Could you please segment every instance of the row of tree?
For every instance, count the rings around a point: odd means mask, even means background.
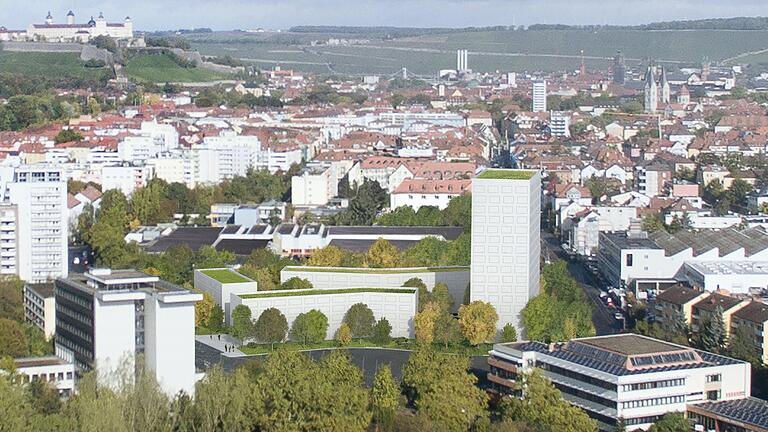
[[[80,380],[77,393],[63,402],[47,383],[24,384],[13,374],[0,374],[0,413],[4,430],[15,431],[93,430],[161,432],[170,431],[360,431],[372,429],[386,431],[502,431],[583,432],[596,430],[596,424],[582,412],[562,400],[557,390],[538,371],[526,376],[526,398],[490,403],[488,394],[476,386],[477,378],[468,372],[469,359],[425,349],[412,353],[402,372],[402,383],[397,383],[389,366],[380,365],[370,388],[366,387],[362,373],[344,352],[337,350],[315,361],[300,353],[277,351],[262,361],[248,363],[230,375],[213,368],[197,386],[194,398],[182,394],[170,399],[162,392],[150,373],[142,373],[116,390],[98,385],[94,372]]]

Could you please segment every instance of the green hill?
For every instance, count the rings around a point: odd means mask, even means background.
[[[202,82],[220,80],[231,78],[228,75],[196,67],[192,68],[185,68],[176,63],[170,56],[163,54],[139,54],[130,59],[125,66],[124,71],[130,79],[140,82],[165,83],[168,82],[178,83],[187,82]]]
[[[455,67],[455,49],[468,49],[470,68],[481,71],[510,70],[521,71],[578,69],[582,49],[588,68],[607,69],[615,52],[622,49],[630,66],[651,60],[681,65],[696,64],[706,60],[715,62],[728,59],[744,53],[757,52],[768,48],[768,30],[720,30],[716,29],[674,30],[608,29],[518,30],[499,29],[483,31],[455,31],[389,39],[357,33],[350,35],[313,34],[288,32],[251,34],[243,32],[222,32],[186,35],[194,47],[204,55],[228,55],[248,61],[264,68],[269,68],[279,64],[287,68],[318,72],[395,74],[404,66],[414,73],[433,76],[438,70]],[[368,43],[346,46],[309,45],[308,39],[324,40],[330,37],[369,39]]]
[[[110,73],[107,68],[86,68],[84,62],[80,60],[77,53],[61,52],[13,52],[0,50],[0,73],[6,73],[41,76],[48,78],[77,78],[98,80],[105,74]]]

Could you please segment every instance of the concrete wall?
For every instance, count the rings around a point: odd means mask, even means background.
[[[2,43],[2,48],[4,51],[27,52],[69,52],[80,53],[82,49],[83,45],[75,43],[57,43],[35,42],[16,42],[8,41]]]
[[[364,288],[401,288],[405,282],[412,278],[418,278],[422,280],[430,292],[437,283],[446,284],[454,301],[454,311],[458,308],[463,301],[466,289],[470,281],[469,267],[462,267],[460,271],[443,271],[415,268],[387,269],[383,272],[372,269],[354,269],[356,272],[348,272],[352,269],[336,268],[322,268],[324,271],[307,271],[308,267],[286,267],[281,272],[281,283],[295,277],[309,280],[315,289]],[[366,270],[371,272],[359,273]],[[398,271],[401,273],[392,273]]]
[[[243,304],[250,308],[254,319],[258,319],[262,312],[269,308],[275,308],[279,310],[285,315],[290,329],[298,315],[316,308],[328,317],[329,326],[326,338],[332,339],[342,322],[345,315],[351,306],[357,303],[364,303],[371,309],[376,320],[385,317],[392,326],[392,337],[414,338],[414,317],[417,311],[417,305],[418,297],[417,293],[410,294],[365,292],[366,293],[351,293],[316,295],[277,297],[257,298],[245,299],[233,294],[231,298],[232,309],[238,305]]]
[[[199,290],[206,292],[211,295],[215,302],[223,308],[226,324],[231,325],[230,319],[231,311],[235,307],[230,305],[230,298],[231,294],[245,294],[257,292],[257,282],[253,281],[241,283],[232,283],[224,284],[206,275],[199,270],[195,270],[194,275],[194,287]]]

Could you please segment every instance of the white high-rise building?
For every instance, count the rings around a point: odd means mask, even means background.
[[[541,178],[539,172],[524,170],[501,170],[494,169],[483,172],[472,180],[472,239],[470,299],[474,301],[479,300],[493,304],[499,316],[498,324],[499,329],[508,323],[513,324],[521,335],[520,313],[529,300],[539,294],[540,266],[540,226]]]
[[[468,63],[468,51],[466,50],[457,50],[457,70],[458,72],[465,71],[469,70]]]
[[[57,279],[55,283],[56,325],[56,355],[75,364],[78,370],[86,371],[96,367],[100,383],[114,387],[121,383],[114,374],[129,371],[139,354],[143,354],[147,368],[153,372],[160,386],[171,397],[181,391],[193,396],[196,381],[194,332],[195,326],[194,304],[202,299],[202,295],[161,280],[157,277],[133,270],[92,269],[89,273]]]
[[[42,282],[61,276],[66,276],[68,271],[68,228],[67,186],[65,177],[61,169],[40,164],[32,166],[23,166],[16,168],[10,181],[6,181],[4,191],[4,204],[14,206],[16,210],[15,218],[16,234],[15,241],[10,242],[13,213],[10,207],[4,207],[3,217],[0,224],[9,228],[7,232],[3,230],[0,240],[0,262],[4,272],[10,272],[11,250],[15,247],[17,260],[15,273],[23,280],[33,283]]]
[[[537,81],[533,83],[532,96],[533,105],[532,106],[533,112],[547,112],[547,92],[546,81]]]
[[[194,145],[191,152],[192,166],[192,177],[195,184],[213,184],[237,176],[244,176],[250,168],[257,167],[262,145],[256,136],[240,136],[232,134],[227,134],[216,137],[206,137],[203,143]]]

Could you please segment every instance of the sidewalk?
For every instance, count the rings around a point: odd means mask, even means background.
[[[238,349],[230,352],[225,352],[225,345],[232,346],[239,346],[241,341],[227,334],[223,334],[219,335],[215,334],[213,335],[196,335],[195,337],[196,341],[200,342],[217,350],[224,356],[229,357],[242,357],[247,355],[243,353]]]

